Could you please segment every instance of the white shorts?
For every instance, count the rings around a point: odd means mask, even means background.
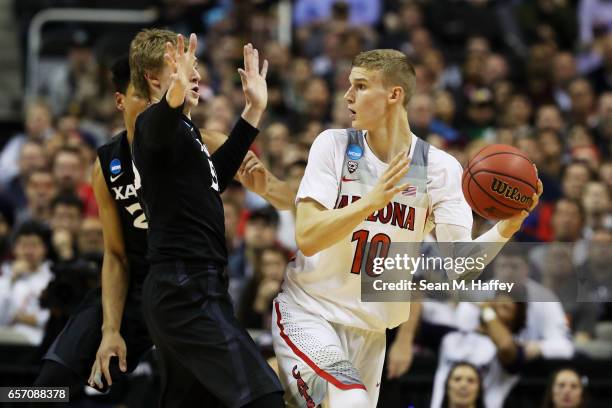
[[[327,402],[331,408],[345,408],[334,403],[334,395],[346,390],[364,390],[367,394],[369,402],[368,406],[376,407],[384,361],[386,344],[385,333],[364,330],[332,323],[303,309],[300,306],[287,302],[282,293],[274,300],[272,328],[274,350],[278,361],[280,379],[285,389],[285,398],[289,407],[301,407],[312,408],[318,406],[328,397]]]

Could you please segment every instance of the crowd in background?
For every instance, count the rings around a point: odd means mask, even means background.
[[[455,156],[464,167],[477,151],[489,143],[512,144],[525,152],[536,164],[545,190],[538,207],[528,218],[516,240],[527,242],[560,242],[525,256],[511,253],[494,266],[494,274],[524,283],[529,300],[520,329],[509,319],[509,330],[523,339],[526,358],[571,358],[578,349],[592,356],[609,356],[610,329],[600,323],[612,320],[612,277],[612,252],[606,249],[612,242],[612,2],[600,0],[469,1],[299,0],[293,2],[292,46],[278,43],[279,21],[276,1],[243,2],[223,1],[167,1],[162,23],[175,31],[198,33],[201,102],[192,112],[192,120],[203,128],[229,133],[244,104],[237,68],[241,64],[243,43],[252,42],[271,63],[268,75],[269,101],[260,134],[252,148],[272,173],[297,190],[307,162],[310,144],[323,129],[351,127],[345,99],[352,59],[361,51],[374,48],[395,48],[407,54],[416,69],[417,83],[408,111],[412,133]],[[33,344],[46,344],[45,333],[57,333],[84,288],[95,285],[103,247],[102,233],[89,177],[97,148],[123,127],[109,79],[110,56],[97,53],[95,33],[76,27],[63,63],[41,78],[40,98],[29,100],[24,109],[23,133],[0,136],[6,142],[0,153],[0,258],[4,261],[0,274],[0,327],[12,328]],[[296,250],[293,211],[277,211],[235,182],[223,193],[231,291],[238,315],[247,327],[269,329],[271,302],[279,290],[287,262]],[[487,337],[480,330],[476,305],[423,302],[423,324],[442,324],[456,329],[473,315],[459,333]],[[567,284],[579,269],[589,271],[588,302],[567,301]],[[475,215],[474,237],[492,225]],[[540,304],[543,293],[557,300]],[[29,15],[16,6],[20,22]],[[461,340],[445,338],[440,345]],[[468,354],[453,358],[470,359]]]

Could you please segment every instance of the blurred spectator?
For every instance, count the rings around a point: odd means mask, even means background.
[[[78,253],[82,255],[89,255],[89,254],[102,256],[104,252],[104,244],[102,228],[102,224],[98,218],[88,217],[83,220],[79,229],[77,241]]]
[[[539,0],[520,2],[517,8],[517,15],[522,29],[526,37],[529,42],[534,42],[546,39],[551,37],[560,43],[561,47],[567,49],[571,48],[575,45],[576,31],[576,18],[574,12],[574,7],[567,1]]]
[[[42,222],[49,223],[51,216],[51,202],[54,198],[57,192],[57,184],[55,179],[50,171],[46,169],[39,169],[31,172],[25,183],[25,192],[27,200],[27,206],[18,210],[17,215],[17,225],[29,219],[36,220]]]
[[[580,200],[582,196],[585,185],[592,179],[591,169],[584,162],[576,161],[567,165],[563,171],[562,180],[562,190],[565,197],[572,200]]]
[[[608,32],[612,27],[612,5],[607,0],[581,0],[578,9],[580,36],[580,41],[581,45],[590,45],[595,37],[602,32]]]
[[[26,140],[34,140],[39,142],[43,142],[50,138],[54,132],[52,125],[52,115],[49,106],[44,102],[40,100],[27,104],[25,114],[25,132],[14,136],[9,140],[0,154],[0,185],[4,186],[19,173],[19,164],[18,164],[21,148]]]
[[[560,52],[555,55],[553,62],[552,69],[553,92],[556,104],[558,105],[563,112],[568,112],[571,107],[571,100],[568,91],[568,87],[571,81],[577,77],[577,71],[576,62],[574,56],[568,52]]]
[[[254,276],[256,261],[261,255],[263,249],[274,245],[276,240],[279,219],[276,210],[271,207],[265,207],[251,212],[245,227],[244,235],[244,239],[229,256],[228,263],[228,271],[230,282],[230,293],[233,297],[234,303],[238,304],[241,295],[248,280]]]
[[[526,289],[526,299],[521,299],[527,302],[527,319],[525,329],[518,335],[525,345],[525,356],[528,361],[540,357],[548,359],[563,358],[570,358],[574,351],[570,338],[570,334],[562,304],[557,296],[548,288],[530,278],[530,270],[523,244],[509,244],[496,258],[493,265],[493,277],[503,282],[513,283]],[[469,310],[469,308],[457,310]]]
[[[492,92],[486,88],[480,88],[472,91],[469,96],[469,104],[467,108],[467,122],[464,129],[464,132],[470,140],[479,139],[481,138],[487,141],[492,141],[495,137],[493,128],[495,116],[494,102]]]
[[[441,408],[469,407],[474,408],[485,408],[483,396],[483,383],[481,375],[477,367],[470,363],[466,362],[458,362],[453,365],[448,374],[445,384],[445,389],[444,400],[442,401]]]
[[[40,141],[34,140],[28,140],[21,146],[18,163],[19,167],[19,173],[12,178],[8,183],[5,189],[5,193],[10,197],[15,207],[21,208],[27,204],[27,200],[24,189],[26,181],[32,171],[38,169],[45,168],[48,164],[48,159],[44,147]]]
[[[598,93],[612,90],[612,33],[606,36],[602,43],[601,48],[602,57],[601,66],[596,69],[589,75],[589,79]],[[612,12],[612,7],[609,8]]]
[[[585,78],[578,78],[571,82],[568,87],[568,92],[571,100],[570,117],[570,121],[574,124],[578,124],[590,127],[596,125],[595,108],[595,97],[592,86]]]
[[[89,183],[85,181],[87,167],[83,157],[78,149],[71,147],[63,147],[57,151],[53,159],[53,174],[57,181],[59,192],[78,195],[84,206],[85,215],[97,217],[98,213],[97,205],[93,191],[93,189]]]
[[[410,120],[411,131],[420,137],[425,138],[432,133],[442,136],[446,143],[450,143],[458,141],[459,137],[459,133],[434,117],[435,112],[434,100],[427,94],[416,94],[410,99],[408,113]]]
[[[347,15],[352,25],[376,25],[380,19],[382,6],[380,0],[297,0],[294,7],[293,21],[297,27],[312,23],[317,23],[327,19],[331,16]]]
[[[15,222],[15,210],[11,201],[6,197],[0,194],[0,263],[1,263],[7,260],[10,254],[10,239],[13,226]]]
[[[518,372],[525,359],[525,355],[521,345],[513,339],[513,335],[519,333],[526,324],[526,303],[517,302],[505,292],[497,294],[490,303],[483,303],[480,308],[480,323],[478,329],[473,331],[453,331],[445,335],[442,341],[438,366],[434,380],[431,408],[441,407],[445,392],[445,382],[449,375],[451,366],[458,362],[467,361],[480,369],[483,373],[482,384],[485,407],[502,407],[505,399],[519,379]],[[515,288],[512,293],[519,291]]]
[[[15,259],[2,265],[0,279],[0,326],[7,327],[22,335],[28,343],[36,345],[42,341],[44,327],[49,317],[49,311],[40,306],[40,297],[42,293],[52,279],[52,275],[47,258],[46,235],[47,231],[43,224],[36,222],[29,222],[21,225],[15,233],[13,248]]]
[[[283,124],[278,122],[274,122],[264,130],[263,145],[262,147],[264,152],[263,160],[268,170],[278,177],[284,178],[285,170],[283,163],[283,157],[286,152],[287,144],[289,141],[289,129]]]
[[[563,368],[556,371],[551,375],[543,400],[541,407],[544,408],[585,408],[589,406],[588,389],[587,391],[588,379],[582,376],[573,368]]]
[[[536,121],[535,125],[537,130],[552,130],[559,133],[563,131],[565,127],[565,125],[559,109],[556,105],[543,105],[537,110],[536,117]]]
[[[280,290],[288,260],[287,253],[282,249],[278,247],[271,247],[262,249],[258,262],[259,266],[253,277],[247,283],[242,296],[239,315],[241,321],[245,327],[263,329],[269,330],[271,322],[272,302]]]
[[[612,201],[610,189],[606,185],[601,182],[590,182],[585,186],[582,200],[582,204],[585,211],[586,220],[585,221],[585,236],[589,237],[594,229],[607,229],[612,231]]]
[[[68,193],[64,193],[57,196],[53,201],[51,205],[52,209],[51,225],[53,233],[52,240],[52,244],[59,261],[73,261],[78,255],[77,239],[83,218],[83,204],[79,198]]]
[[[542,278],[542,284],[553,291],[561,300],[565,313],[568,317],[575,340],[579,342],[588,340],[593,336],[599,312],[596,304],[579,298],[579,289],[581,285],[578,278],[579,276],[576,268],[572,260],[572,247],[566,244],[557,244],[553,243],[548,245],[545,252],[541,270]]]
[[[91,38],[83,31],[74,31],[72,43],[68,51],[68,61],[66,65],[50,76],[47,84],[43,86],[43,92],[48,98],[55,115],[60,115],[69,111],[74,112],[84,108],[88,104],[93,103],[100,92],[100,82],[98,65],[91,46]]]

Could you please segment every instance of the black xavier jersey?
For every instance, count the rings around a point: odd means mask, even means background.
[[[116,203],[120,219],[125,249],[129,264],[130,272],[130,289],[141,288],[149,267],[146,257],[147,249],[147,231],[148,225],[145,214],[138,199],[134,183],[134,175],[127,133],[125,131],[112,138],[109,142],[98,148],[98,155],[102,171],[108,188],[112,197]]]
[[[211,155],[202,140],[199,130],[182,112],[182,107],[170,108],[165,96],[157,103],[152,105],[137,117],[134,140],[132,145],[134,165],[137,170],[136,178],[137,190],[149,222],[148,249],[148,260],[152,263],[170,262],[177,259],[200,262],[210,262],[225,265],[227,261],[223,207],[220,194],[235,175],[258,131],[242,118],[237,121],[226,142]]]

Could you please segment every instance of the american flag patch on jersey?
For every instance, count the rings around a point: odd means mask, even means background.
[[[404,190],[402,190],[401,194],[404,196],[415,196],[417,192],[417,187],[412,185],[410,185]]]

